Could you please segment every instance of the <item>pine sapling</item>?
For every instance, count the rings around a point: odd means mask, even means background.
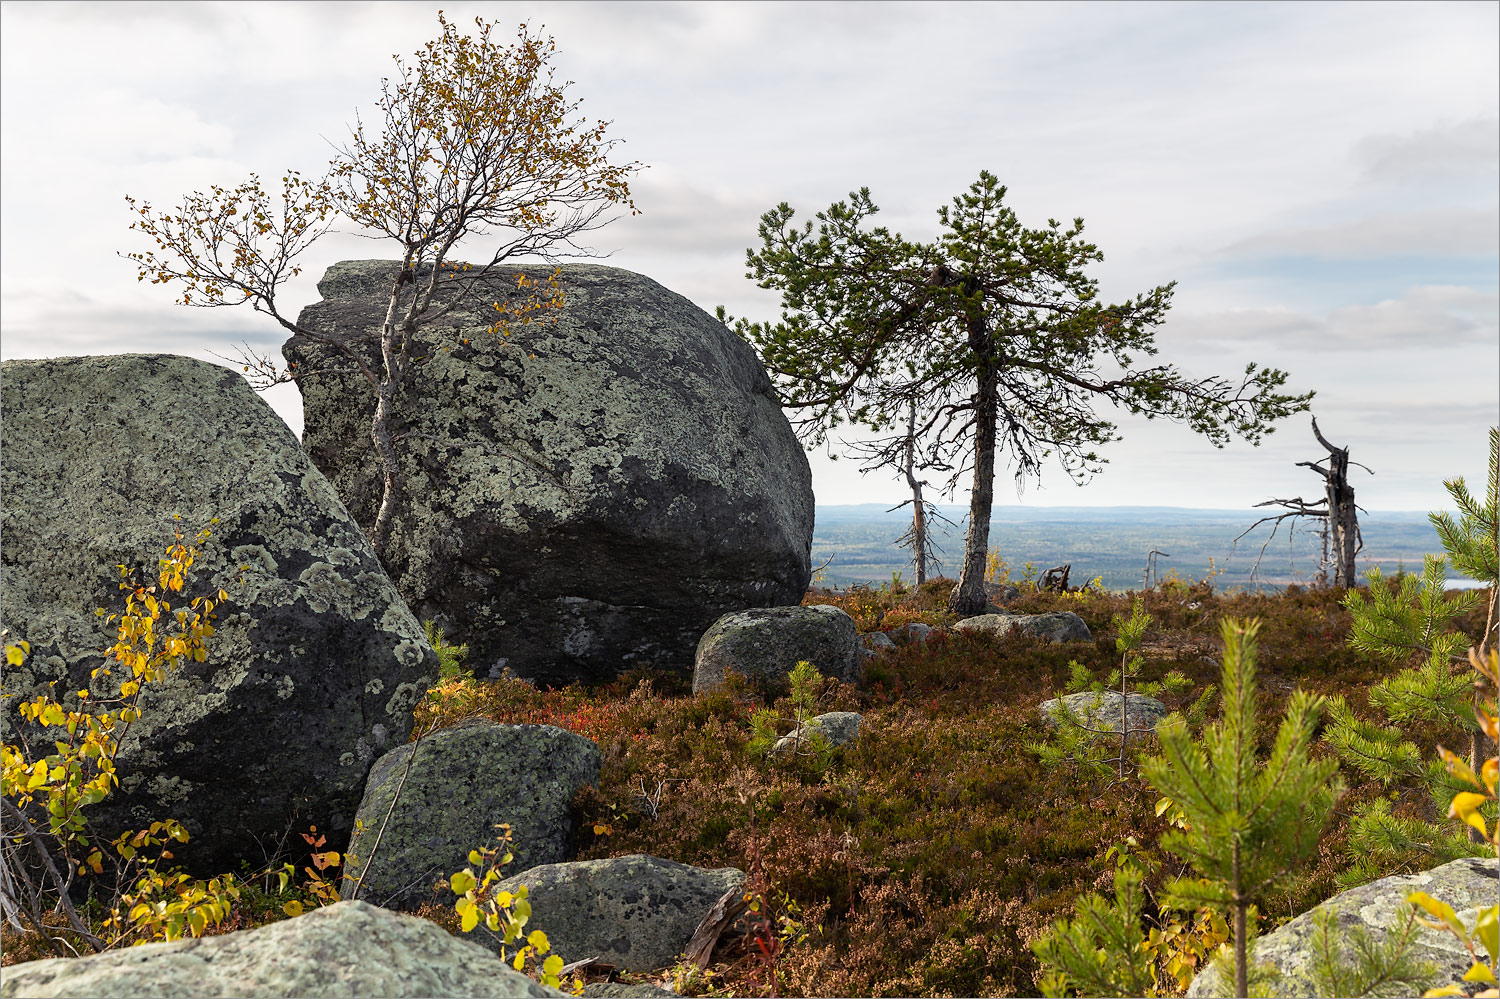
[[[1221,716],[1196,742],[1190,736],[1186,720],[1175,713],[1156,727],[1164,753],[1143,763],[1143,773],[1153,786],[1182,810],[1187,828],[1170,830],[1160,844],[1189,863],[1206,881],[1185,878],[1169,883],[1163,897],[1168,905],[1189,910],[1206,904],[1231,914],[1236,996],[1248,995],[1248,912],[1254,899],[1312,853],[1341,790],[1335,759],[1312,760],[1308,753],[1323,699],[1300,690],[1293,692],[1268,761],[1258,759],[1255,671],[1259,622],[1224,621],[1221,628],[1225,647],[1221,686],[1223,693]]]

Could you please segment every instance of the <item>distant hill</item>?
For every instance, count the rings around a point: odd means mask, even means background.
[[[1163,575],[1172,569],[1194,580],[1208,576],[1213,558],[1217,589],[1308,584],[1318,572],[1321,550],[1316,521],[1306,518],[1284,522],[1265,552],[1254,582],[1249,573],[1272,527],[1264,524],[1234,546],[1234,538],[1269,511],[1154,507],[1049,507],[999,506],[992,511],[990,543],[1012,567],[1013,578],[1021,577],[1029,561],[1038,571],[1066,563],[1072,564],[1071,580],[1076,586],[1098,575],[1109,590],[1140,588],[1148,552],[1154,547],[1170,556],[1158,556],[1158,571]],[[823,585],[881,584],[900,571],[907,582],[914,578],[909,551],[894,544],[910,525],[910,507],[887,513],[887,504],[817,505],[812,554],[814,567],[833,557],[822,575]],[[1359,557],[1361,570],[1377,564],[1387,575],[1399,569],[1420,570],[1424,554],[1444,550],[1424,511],[1373,511],[1360,517],[1364,548]],[[967,508],[950,504],[937,509],[956,526],[935,522],[943,574],[956,577],[963,548]],[[1450,571],[1450,586],[1478,585]]]

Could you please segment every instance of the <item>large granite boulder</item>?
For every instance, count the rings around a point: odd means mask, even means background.
[[[991,634],[1001,636],[1017,631],[1051,642],[1078,641],[1092,641],[1092,635],[1083,619],[1073,612],[1052,612],[1036,615],[1021,615],[1006,613],[989,613],[967,618],[952,625],[955,631]]]
[[[583,736],[549,725],[506,725],[479,719],[439,731],[383,755],[373,766],[358,817],[363,828],[352,839],[341,895],[350,899],[361,875],[359,898],[385,906],[411,909],[438,898],[433,887],[437,880],[470,866],[469,851],[495,842],[499,823],[512,826],[513,870],[565,861],[571,856],[578,823],[571,804],[584,785],[598,786],[601,758],[597,745]],[[390,808],[399,787],[399,800]]]
[[[643,854],[536,867],[501,881],[496,890],[513,892],[525,884],[533,914],[527,928],[543,929],[553,950],[569,962],[595,957],[630,973],[664,968],[676,962],[705,915],[725,893],[744,884],[745,873],[735,868],[703,869]]]
[[[1255,948],[1256,963],[1269,965],[1276,972],[1263,995],[1282,997],[1316,996],[1312,986],[1313,939],[1320,913],[1332,911],[1337,931],[1345,933],[1340,952],[1344,959],[1353,960],[1354,944],[1349,934],[1361,928],[1377,943],[1399,927],[1413,907],[1405,901],[1407,895],[1418,890],[1449,905],[1472,931],[1480,908],[1496,905],[1500,892],[1496,858],[1462,858],[1418,874],[1389,876],[1341,893],[1261,937]],[[1462,994],[1472,994],[1469,984],[1460,980],[1473,963],[1469,953],[1452,933],[1420,927],[1410,956],[1417,962],[1433,962],[1437,973],[1422,988],[1439,988],[1453,983],[1466,990]],[[1186,994],[1192,998],[1233,994],[1233,982],[1226,982],[1212,965],[1195,977]],[[1407,996],[1421,993],[1398,986],[1379,995]]]
[[[510,672],[548,684],[612,680],[622,669],[647,665],[689,674],[698,636],[726,610],[800,602],[809,581],[813,504],[809,465],[753,349],[697,306],[642,275],[599,265],[569,264],[559,269],[564,305],[531,324],[514,323],[507,339],[484,331],[498,317],[491,305],[517,295],[517,277],[546,278],[553,268],[502,267],[420,337],[414,375],[397,393],[403,474],[411,485],[384,561],[403,596],[421,619],[435,618],[454,642],[469,644],[479,674]],[[369,440],[375,395],[356,374],[312,374],[328,367],[347,368],[303,336],[293,336],[282,350],[302,371],[306,449],[361,525],[373,524],[381,492]],[[334,264],[318,286],[324,299],[304,309],[298,322],[309,329],[356,337],[380,329],[397,264],[367,259]],[[440,290],[442,308],[456,300]]]
[[[812,663],[823,676],[851,682],[858,679],[862,663],[862,645],[852,618],[843,610],[830,604],[805,606],[758,608],[725,614],[703,633],[696,650],[693,683],[694,693],[718,689],[731,671],[758,685],[781,685],[800,660]]]
[[[559,997],[567,994],[539,984],[472,942],[454,937],[431,921],[386,910],[357,901],[345,901],[262,927],[215,936],[149,944],[83,957],[40,960],[7,967],[0,985],[0,997],[182,997],[246,997],[252,999],[347,997]]]
[[[437,675],[436,656],[353,520],[280,417],[251,390],[239,373],[213,364],[172,355],[118,355],[4,362],[0,481],[3,492],[0,614],[13,639],[29,640],[32,652],[24,665],[6,670],[6,693],[28,698],[57,680],[59,692],[84,688],[117,631],[94,609],[122,610],[117,563],[130,566],[151,582],[176,525],[190,538],[217,517],[182,595],[227,590],[204,663],[187,663],[148,695],[117,761],[121,787],[88,813],[106,835],[169,817],[184,822],[193,840],[175,851],[188,868],[208,873],[235,869],[241,856],[258,863],[291,823],[338,832],[351,828],[367,771],[380,751],[407,740],[414,705]],[[8,734],[20,721],[10,699],[0,718]]]

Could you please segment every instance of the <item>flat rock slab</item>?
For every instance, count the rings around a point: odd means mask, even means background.
[[[586,999],[666,999],[679,995],[675,991],[647,983],[629,984],[618,982],[600,982],[586,984],[581,995]]]
[[[689,675],[697,638],[729,609],[799,603],[808,585],[814,508],[809,464],[753,348],[701,308],[642,274],[594,264],[564,264],[559,271],[563,305],[528,324],[514,323],[505,338],[485,331],[498,317],[491,305],[517,296],[517,276],[546,281],[553,266],[499,267],[462,302],[439,290],[436,305],[456,307],[419,335],[420,373],[398,394],[397,407],[414,434],[402,448],[402,473],[413,483],[409,506],[397,513],[385,562],[404,597],[421,619],[435,619],[454,643],[469,643],[476,672],[493,676],[504,670],[551,685],[612,680],[623,670],[645,665]],[[307,450],[360,524],[373,524],[381,491],[369,435],[375,397],[362,378],[335,374],[301,379]],[[324,298],[301,311],[304,328],[356,336],[381,328],[398,262],[362,259],[335,263],[317,285]],[[304,337],[293,336],[282,352],[306,371],[331,361]]]
[[[701,637],[696,652],[693,689],[695,693],[719,688],[728,672],[735,672],[757,685],[780,686],[799,661],[810,661],[823,676],[852,682],[859,677],[861,643],[853,620],[843,609],[830,605],[758,608],[722,615]]]
[[[29,640],[32,653],[23,666],[6,669],[6,693],[31,697],[59,680],[59,690],[83,689],[117,631],[94,609],[123,610],[117,564],[127,564],[152,584],[176,526],[191,540],[202,527],[213,531],[189,572],[185,596],[227,591],[203,663],[186,663],[150,691],[117,764],[122,787],[87,813],[105,838],[170,817],[183,822],[193,839],[176,851],[181,862],[206,876],[237,868],[239,858],[263,862],[261,845],[312,823],[335,834],[350,829],[369,767],[380,753],[407,740],[413,707],[439,673],[436,656],[357,525],[281,419],[234,370],[183,356],[128,354],[4,362],[0,489],[0,613],[13,639]],[[9,706],[0,727],[20,723]]]
[[[1045,726],[1056,727],[1065,710],[1072,713],[1084,727],[1114,732],[1120,732],[1122,702],[1124,706],[1124,720],[1131,733],[1145,733],[1153,731],[1156,723],[1168,714],[1166,706],[1156,698],[1136,693],[1129,693],[1123,697],[1119,691],[1107,690],[1096,692],[1081,692],[1047,700],[1040,704],[1038,709]]]
[[[1086,624],[1077,614],[1070,612],[1053,612],[1039,615],[985,614],[968,618],[953,625],[954,631],[985,633],[1001,636],[1017,631],[1053,642],[1076,641],[1092,642],[1093,638]]]
[[[351,861],[343,879],[342,897],[352,897],[356,881],[364,873],[359,898],[385,906],[410,909],[442,896],[434,891],[435,881],[470,866],[469,851],[495,842],[498,823],[512,826],[515,870],[569,859],[578,827],[571,802],[584,785],[598,786],[601,756],[593,741],[555,726],[498,724],[481,719],[446,728],[382,756],[373,767],[358,817],[363,827],[350,844]],[[401,793],[382,836],[379,831],[399,785]],[[373,848],[378,835],[379,845],[365,872],[364,854]]]
[[[1495,858],[1462,858],[1418,874],[1389,876],[1339,894],[1260,938],[1256,951],[1257,961],[1271,965],[1279,973],[1267,995],[1278,997],[1314,996],[1310,971],[1316,914],[1326,910],[1334,912],[1336,929],[1346,932],[1363,927],[1377,943],[1401,922],[1412,908],[1405,900],[1408,893],[1420,891],[1451,906],[1470,929],[1480,908],[1495,905],[1500,895],[1500,875]],[[1452,933],[1420,927],[1411,955],[1418,961],[1432,961],[1439,969],[1427,989],[1453,984],[1470,994],[1471,985],[1460,980],[1473,963],[1469,953]],[[1186,994],[1192,998],[1226,994],[1220,974],[1211,966],[1193,979]],[[1350,959],[1354,953],[1346,938],[1342,956]],[[1417,994],[1408,990],[1382,994],[1403,996]]]
[[[478,945],[454,937],[429,920],[392,912],[357,901],[346,901],[263,927],[215,936],[144,945],[84,957],[33,961],[6,968],[0,984],[0,997],[118,997],[122,999],[224,997],[267,999],[343,997],[559,997],[567,994],[527,978]]]
[[[533,913],[528,927],[546,931],[553,950],[570,962],[592,957],[630,972],[643,972],[668,967],[678,959],[702,919],[725,893],[744,883],[745,873],[734,868],[702,869],[642,854],[537,867],[500,882],[499,890],[513,891],[526,884]]]

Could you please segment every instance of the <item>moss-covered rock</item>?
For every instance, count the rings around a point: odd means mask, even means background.
[[[643,665],[688,674],[697,637],[725,610],[799,602],[809,581],[813,504],[809,465],[753,349],[702,309],[642,275],[589,263],[560,267],[563,306],[531,324],[515,323],[506,339],[484,331],[497,317],[491,305],[516,295],[518,275],[545,280],[552,267],[501,267],[460,304],[440,291],[437,304],[457,306],[420,337],[414,376],[397,394],[409,504],[397,516],[384,562],[414,611],[439,623],[453,642],[469,644],[480,676],[510,672],[551,685],[614,679],[621,670]],[[306,448],[361,524],[373,524],[381,492],[368,431],[375,398],[367,384],[353,374],[302,377]],[[303,327],[355,336],[381,327],[397,265],[393,261],[366,260],[335,263],[318,285],[324,299],[302,311]],[[303,337],[292,337],[283,353],[308,372],[330,360]]]
[[[499,889],[513,892],[525,884],[533,913],[528,928],[543,929],[553,950],[569,962],[593,957],[627,971],[647,971],[669,966],[678,958],[705,915],[725,893],[744,885],[745,873],[734,868],[702,869],[643,854],[537,867],[500,882]]]
[[[1271,966],[1275,974],[1261,994],[1276,997],[1315,996],[1310,969],[1314,958],[1312,944],[1320,912],[1332,911],[1338,931],[1347,934],[1362,928],[1378,943],[1400,924],[1412,908],[1405,900],[1407,895],[1418,890],[1448,904],[1472,930],[1479,908],[1496,905],[1500,892],[1496,858],[1462,858],[1418,874],[1389,876],[1339,894],[1258,939],[1255,949],[1256,962]],[[1430,961],[1438,968],[1427,988],[1439,988],[1453,983],[1471,994],[1461,977],[1474,962],[1454,934],[1420,927],[1410,956],[1416,961]],[[1191,997],[1224,996],[1226,983],[1212,965],[1193,979],[1186,994]],[[1349,960],[1353,955],[1353,943],[1346,935],[1340,955]],[[1412,995],[1416,993],[1398,986],[1382,995]]]
[[[106,836],[168,817],[182,821],[193,836],[177,857],[204,874],[235,868],[240,856],[262,863],[261,842],[274,843],[293,821],[337,833],[351,827],[367,770],[379,752],[408,738],[414,705],[437,675],[436,657],[352,518],[281,419],[230,369],[182,356],[133,355],[7,361],[3,365],[3,441],[0,445],[2,617],[13,638],[29,640],[32,654],[23,666],[6,670],[6,692],[24,697],[44,691],[54,679],[62,691],[84,688],[117,631],[94,609],[122,610],[117,564],[124,563],[152,583],[175,526],[189,537],[219,518],[189,575],[188,593],[228,590],[204,663],[189,663],[150,691],[118,760],[121,788],[88,812]],[[6,733],[19,722],[10,699],[2,715]]]
[[[717,689],[730,671],[739,674],[757,685],[780,686],[799,661],[810,661],[824,676],[852,682],[859,677],[862,647],[854,622],[846,612],[830,604],[806,606],[759,608],[730,613],[719,618],[700,638],[696,652],[693,685],[694,692]]]
[[[566,994],[538,984],[471,942],[455,938],[427,919],[390,912],[358,901],[346,901],[263,927],[215,936],[150,944],[84,957],[35,961],[5,968],[0,997],[182,997],[244,997],[258,999],[342,997],[554,997]]]
[[[342,889],[343,898],[353,897],[356,882],[363,876],[358,898],[385,906],[410,909],[441,897],[432,887],[437,880],[470,866],[469,851],[494,842],[498,824],[510,824],[514,838],[512,871],[569,859],[578,825],[571,802],[584,785],[598,786],[601,756],[592,740],[553,726],[498,724],[481,719],[444,729],[383,755],[374,766],[357,816],[363,828],[354,836]],[[394,811],[390,808],[399,786],[400,792]]]

